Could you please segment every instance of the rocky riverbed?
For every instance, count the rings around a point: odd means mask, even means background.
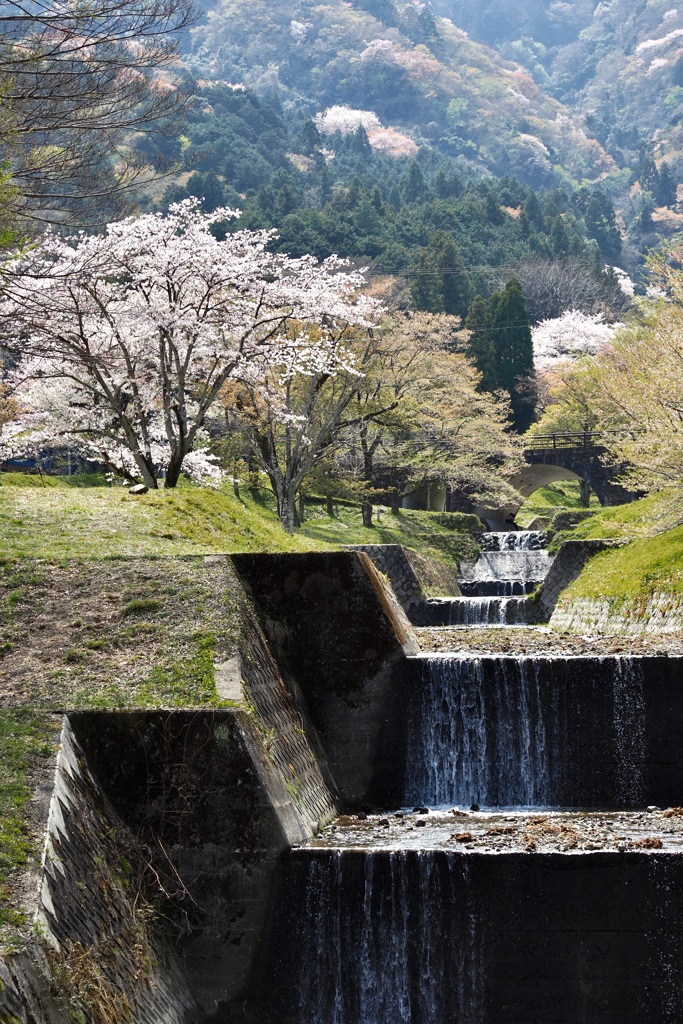
[[[468,655],[474,657],[485,655],[570,656],[583,656],[598,657],[608,655],[658,656],[683,656],[683,633],[641,636],[611,635],[585,635],[560,632],[543,626],[509,627],[482,627],[417,627],[414,632],[423,653],[447,653]]]
[[[645,811],[606,811],[594,812],[572,811],[435,809],[420,808],[398,810],[390,813],[339,817],[307,845],[318,848],[350,848],[380,850],[438,849],[462,852],[490,853],[547,853],[634,852],[653,851],[679,853],[683,852],[683,807],[651,808]]]

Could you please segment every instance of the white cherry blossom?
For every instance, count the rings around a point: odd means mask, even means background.
[[[338,341],[349,325],[371,327],[379,307],[361,293],[362,273],[349,271],[345,262],[333,256],[321,263],[309,256],[295,259],[268,251],[273,231],[236,231],[219,240],[212,231],[238,214],[225,207],[204,215],[195,199],[172,205],[167,216],[151,214],[110,224],[103,235],[64,237],[48,232],[37,246],[3,265],[0,301],[0,344],[15,355],[15,364],[7,382],[25,415],[3,431],[3,446],[11,455],[32,446],[65,444],[103,462],[128,479],[141,479],[152,488],[164,474],[167,486],[174,486],[182,469],[214,477],[217,469],[204,453],[206,416],[227,380],[251,379],[275,366],[280,374],[335,372],[346,362]]]

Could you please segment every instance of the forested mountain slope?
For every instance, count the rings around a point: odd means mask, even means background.
[[[300,0],[293,5],[285,0],[220,0],[210,9],[205,23],[194,30],[187,64],[198,77],[244,83],[263,93],[300,104],[310,115],[319,109],[341,104],[374,112],[383,127],[398,128],[416,143],[428,142],[442,152],[466,159],[498,175],[516,175],[536,187],[596,181],[618,169],[612,159],[571,112],[538,84],[528,70],[469,37],[453,20],[437,16],[428,5],[390,0],[323,0]]]
[[[496,48],[502,56],[517,60],[531,72],[539,85],[584,118],[588,131],[595,136],[621,167],[638,168],[641,151],[653,147],[655,156],[679,164],[683,142],[683,9],[672,0],[614,0],[598,3],[593,0],[573,0],[572,4],[553,0],[433,0],[437,13],[451,18],[474,39]]]

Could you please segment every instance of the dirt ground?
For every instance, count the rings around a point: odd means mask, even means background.
[[[0,707],[26,706],[56,710],[82,706],[116,707],[193,705],[191,692],[175,701],[173,689],[182,689],[182,675],[191,678],[200,654],[208,650],[217,663],[233,655],[239,631],[242,592],[231,563],[227,558],[173,557],[91,561],[70,560],[55,564],[32,559],[8,560],[0,565]]]

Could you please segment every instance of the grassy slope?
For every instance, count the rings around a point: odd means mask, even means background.
[[[213,667],[234,655],[240,633],[242,591],[229,560],[203,556],[229,552],[326,550],[357,543],[403,543],[424,555],[440,557],[444,578],[459,558],[477,549],[470,531],[479,529],[476,518],[411,512],[395,517],[384,511],[376,527],[363,529],[358,508],[342,505],[334,519],[326,515],[321,505],[311,504],[305,528],[291,537],[281,529],[268,496],[236,498],[233,494],[190,486],[133,497],[120,487],[82,487],[79,480],[64,481],[7,474],[0,495],[0,708],[29,707],[56,711],[74,707],[197,707],[217,704]]]
[[[0,949],[18,941],[23,923],[15,883],[37,845],[29,811],[37,773],[54,752],[54,718],[47,713],[73,707],[131,708],[226,706],[217,698],[213,667],[233,655],[240,630],[241,590],[228,560],[204,561],[203,555],[219,552],[323,550],[356,543],[402,543],[447,562],[472,549],[472,535],[454,530],[457,525],[473,528],[476,521],[411,512],[396,518],[385,513],[374,529],[363,529],[358,508],[341,505],[336,519],[327,517],[320,506],[311,505],[305,528],[291,538],[280,528],[269,496],[235,498],[233,494],[188,486],[132,498],[122,487],[83,486],[97,481],[74,477],[69,481],[3,473],[0,496]]]
[[[521,527],[526,528],[537,518],[547,521],[551,519],[554,513],[561,509],[572,511],[583,511],[584,507],[581,501],[579,484],[575,481],[560,481],[554,484],[541,488],[528,497],[520,509],[516,517],[516,521]],[[591,492],[590,505],[591,511],[600,509],[599,500]]]
[[[17,938],[17,931],[26,921],[13,888],[16,869],[25,867],[38,846],[40,823],[30,821],[29,803],[34,793],[37,775],[48,761],[56,752],[60,720],[29,711],[17,711],[0,714],[0,949],[13,945]]]
[[[680,505],[672,492],[662,492],[628,505],[602,509],[563,535],[564,539],[608,538],[628,542],[623,546],[600,554],[591,560],[579,578],[565,593],[566,600],[576,597],[606,598],[615,602],[646,599],[654,593],[683,594],[683,525],[681,525]]]
[[[16,474],[3,474],[0,490],[0,557],[85,558],[205,554],[219,552],[324,550],[349,544],[378,543],[402,543],[432,557],[459,558],[463,536],[452,528],[467,522],[420,512],[406,512],[395,518],[386,512],[372,529],[363,528],[358,507],[340,504],[337,517],[329,518],[319,505],[311,504],[307,510],[307,522],[294,536],[287,536],[278,523],[271,495],[263,491],[255,497],[245,492],[239,500],[229,491],[218,491],[187,485],[171,492],[159,491],[132,498],[122,487],[82,487],[77,476],[69,481],[48,477],[43,487],[39,478]]]

